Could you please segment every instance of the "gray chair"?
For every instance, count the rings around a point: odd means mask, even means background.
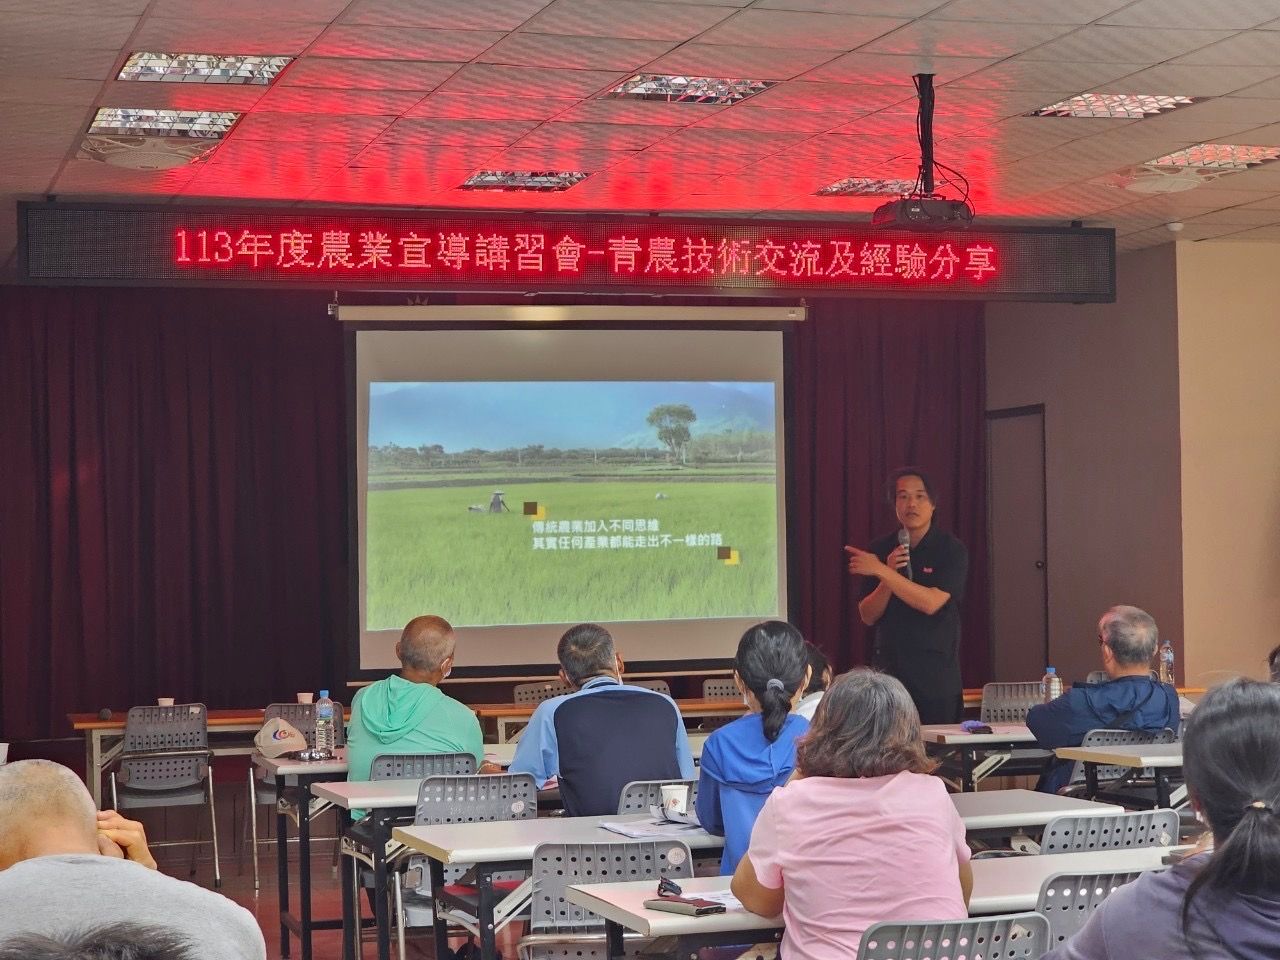
[[[181,704],[172,706],[139,706],[131,708],[127,713],[122,750],[110,775],[112,805],[117,810],[164,807],[208,805],[216,888],[221,886],[214,790],[211,768],[212,753],[208,747],[207,710],[204,704]],[[198,819],[196,840],[149,842],[151,847],[202,845]]]
[[[740,694],[732,678],[710,678],[704,679],[702,688],[703,692],[703,698],[709,700],[735,700],[739,698]]]
[[[537,784],[528,773],[478,776],[457,775],[431,776],[422,780],[413,825],[534,819],[537,815]],[[405,928],[434,924],[434,904],[426,857],[415,855],[407,859],[405,870],[394,873],[394,890],[399,956],[405,960]],[[452,895],[470,899],[474,888],[459,883],[471,865],[456,864],[444,867],[444,879]],[[460,910],[450,910],[442,915],[475,936],[479,935],[478,922],[474,911],[468,914]],[[494,888],[510,893],[521,885],[523,877],[495,877]],[[521,911],[512,909],[498,924],[498,930],[517,917]]]
[[[573,688],[559,679],[530,683],[516,684],[513,689],[513,699],[515,704],[536,704],[555,697],[573,692]]]
[[[1027,681],[1023,682],[993,682],[984,685],[979,719],[984,723],[1000,723],[1025,724],[1028,710],[1042,702],[1040,681]]]
[[[625,785],[620,795],[618,810],[618,815],[647,814],[651,806],[660,806],[662,802],[661,789],[662,785],[683,784],[689,788],[689,802],[690,808],[696,800],[698,780],[669,779],[671,780],[632,781]]]
[[[1109,682],[1110,677],[1105,670],[1093,670],[1087,675],[1085,683],[1089,685],[1098,685]]]
[[[685,879],[692,876],[692,859],[686,843],[676,840],[629,841],[588,844],[541,844],[535,849],[532,865],[533,896],[530,911],[529,931],[518,943],[520,960],[605,960],[607,952],[603,917],[568,901],[565,892],[569,885],[655,879],[662,877]],[[635,942],[629,934],[626,941]]]
[[[1179,814],[1170,808],[1113,815],[1061,816],[1049,821],[1044,828],[1040,845],[1040,854],[1054,854],[1109,849],[1169,846],[1178,843],[1180,834]]]
[[[1083,927],[1099,904],[1115,890],[1141,876],[1140,872],[1079,874],[1061,873],[1047,878],[1042,885],[1035,910],[1046,917],[1050,925],[1051,937],[1050,947],[1057,947],[1073,936]]]
[[[628,685],[646,688],[652,690],[671,696],[671,692],[669,684],[666,680],[658,679],[651,679],[629,680],[623,679]]]
[[[287,790],[284,797],[277,796],[275,778],[268,776],[259,768],[251,764],[248,771],[248,818],[255,892],[260,886],[258,847],[261,842],[274,842],[270,835],[272,817],[267,818],[267,840],[259,841],[257,811],[259,806],[275,807],[279,803],[284,803],[289,813],[296,821],[298,814],[297,798]],[[315,748],[315,705],[292,702],[270,703],[264,710],[264,724],[273,719],[282,719],[297,729],[306,739],[308,748]],[[344,712],[343,705],[335,702],[335,745],[345,745]],[[286,777],[286,787],[296,786],[296,778]],[[334,837],[313,837],[311,841],[333,841]]]
[[[468,776],[476,773],[475,757],[469,753],[443,753],[439,754],[384,754],[376,756],[371,765],[369,780],[410,779],[420,779],[437,776]]]
[[[1110,746],[1177,742],[1177,733],[1167,728],[1155,734],[1137,730],[1107,729],[1095,729],[1087,732],[1081,742],[1082,747]],[[1149,781],[1154,778],[1154,771],[1148,768],[1138,771],[1125,767],[1110,765],[1099,765],[1097,772],[1097,778],[1100,785],[1105,781],[1128,781],[1140,779]],[[1079,792],[1086,784],[1085,764],[1078,760],[1073,766],[1071,775],[1066,791]]]
[[[1050,948],[1050,931],[1048,919],[1038,913],[1028,912],[941,922],[881,922],[867,929],[862,936],[857,956],[858,960],[971,960],[1037,960]]]

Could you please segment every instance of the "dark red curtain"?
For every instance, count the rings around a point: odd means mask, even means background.
[[[0,287],[0,740],[68,736],[66,712],[118,709],[165,694],[224,708],[257,704],[343,681],[345,670],[348,575],[343,340],[320,295],[289,292]],[[882,494],[883,475],[898,463],[916,461],[933,469],[942,497],[938,516],[969,545],[971,560],[963,663],[969,684],[986,677],[985,480],[983,445],[983,337],[979,305],[834,300],[818,304],[792,337],[792,605],[801,628],[845,666],[865,660],[865,637],[856,617],[857,588],[844,571],[843,544],[863,544],[894,525]]]
[[[928,470],[938,491],[935,523],[957,535],[969,547],[970,575],[964,606],[961,664],[966,686],[978,685],[988,679],[984,339],[982,304],[972,303],[845,300],[820,302],[812,308],[810,321],[796,325],[790,379],[792,404],[788,418],[793,459],[790,528],[793,547],[791,605],[799,627],[843,668],[869,661],[870,636],[857,617],[860,583],[845,572],[843,545],[865,546],[875,537],[892,532],[897,523],[885,497],[885,477],[895,467],[912,463]]]
[[[6,288],[0,292],[0,740],[70,735],[66,712],[117,708],[167,695],[220,707],[262,703],[341,679],[347,600],[342,337],[321,296],[238,291]]]

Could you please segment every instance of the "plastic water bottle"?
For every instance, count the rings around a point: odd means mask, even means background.
[[[1175,683],[1175,652],[1169,640],[1164,640],[1160,645],[1158,657],[1158,677],[1160,682],[1171,685]]]
[[[1047,666],[1045,675],[1041,678],[1041,692],[1042,702],[1047,703],[1060,697],[1063,691],[1061,678],[1057,675],[1055,666]]]
[[[319,753],[332,755],[335,748],[335,720],[334,716],[335,706],[334,702],[330,699],[328,690],[321,690],[315,706],[315,750]]]

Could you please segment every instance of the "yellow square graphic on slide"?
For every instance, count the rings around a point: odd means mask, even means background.
[[[545,520],[546,516],[546,510],[545,506],[537,502],[529,501],[523,502],[523,514],[533,520]]]
[[[723,559],[723,563],[727,566],[733,566],[740,565],[740,558],[739,551],[735,549],[729,549],[727,557]]]

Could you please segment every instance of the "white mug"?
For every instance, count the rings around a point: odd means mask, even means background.
[[[660,786],[663,808],[672,813],[683,814],[687,813],[689,790],[686,784],[664,784]]]
[[[170,707],[175,705],[175,698],[171,697],[159,697],[157,700],[157,706]]]
[[[314,699],[314,694],[311,692],[298,692],[296,695],[297,704],[312,704]]]

